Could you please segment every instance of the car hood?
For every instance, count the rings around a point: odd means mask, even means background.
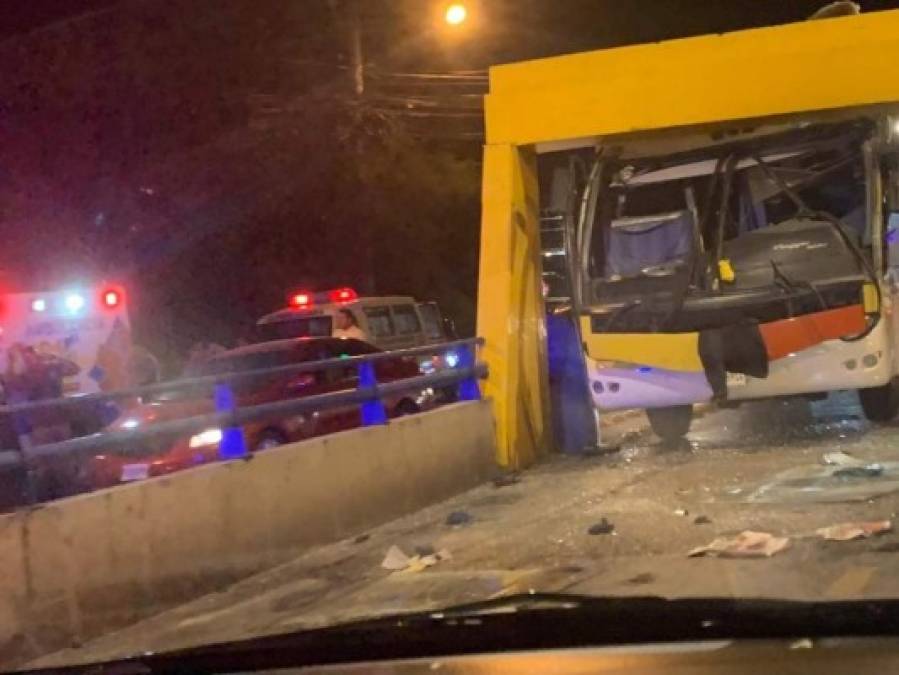
[[[212,412],[214,411],[214,405],[212,401],[207,399],[191,399],[191,400],[156,402],[135,405],[126,409],[110,426],[108,430],[121,431],[139,428],[139,427]]]

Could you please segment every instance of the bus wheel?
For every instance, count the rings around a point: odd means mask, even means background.
[[[693,405],[681,405],[662,408],[656,408],[646,409],[646,413],[653,431],[659,438],[668,443],[676,442],[683,438],[689,430],[692,419]]]
[[[858,390],[860,402],[867,419],[876,422],[887,422],[893,419],[899,411],[899,382],[895,378],[888,383],[879,387],[867,388]]]

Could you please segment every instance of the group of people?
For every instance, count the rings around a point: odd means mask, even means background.
[[[5,368],[0,379],[3,400],[7,406],[47,399],[61,398],[63,394],[65,378],[75,376],[81,369],[72,361],[53,354],[39,352],[34,347],[16,343],[7,348]],[[12,413],[10,420],[18,448],[25,453],[34,443],[33,433],[37,427],[46,428],[55,441],[69,436],[68,421],[54,409]]]

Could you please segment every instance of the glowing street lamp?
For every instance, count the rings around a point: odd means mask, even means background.
[[[458,26],[465,22],[468,16],[468,12],[464,4],[458,3],[454,3],[447,7],[444,18],[447,24],[454,26]]]

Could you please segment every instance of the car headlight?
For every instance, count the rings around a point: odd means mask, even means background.
[[[223,437],[222,429],[207,429],[191,437],[189,443],[190,448],[200,448],[219,444]]]

